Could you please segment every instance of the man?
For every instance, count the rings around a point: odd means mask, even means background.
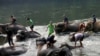
[[[16,22],[16,18],[13,17],[15,16],[11,16],[11,24],[15,24]]]
[[[27,19],[29,25],[30,23],[30,28],[32,32],[34,27],[33,20],[29,18],[27,18]]]
[[[94,30],[95,25],[96,21],[96,17],[97,16],[93,15],[93,24],[92,22],[93,27],[92,30]]]
[[[47,27],[48,29],[48,33],[49,31],[48,38],[54,31],[54,24],[53,26],[52,21],[50,21]]]
[[[84,32],[85,31],[85,27],[86,27],[84,22],[80,24],[79,27],[79,31],[83,31]]]
[[[63,19],[64,25],[64,29],[63,32],[67,27],[68,23],[68,19],[65,15],[64,21]]]
[[[6,31],[7,35],[7,39],[10,47],[14,47],[13,38],[12,39],[13,33],[13,32],[7,29]]]
[[[47,48],[52,47],[50,48],[54,47],[54,43],[57,41],[53,39],[56,37],[53,35],[52,35],[48,37],[47,40]]]
[[[84,47],[83,46],[82,42],[84,38],[84,34],[81,32],[76,32],[78,33],[74,33],[72,36],[71,41],[74,41],[75,43],[75,48],[76,46],[77,41],[81,42],[80,43],[80,47]]]
[[[68,19],[65,15],[64,22],[64,23],[68,24]]]

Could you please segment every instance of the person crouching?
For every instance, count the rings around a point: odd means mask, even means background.
[[[57,41],[53,39],[56,37],[53,35],[52,35],[48,37],[47,40],[47,48],[51,48],[54,47],[54,43]]]
[[[82,42],[84,38],[84,34],[81,32],[76,32],[78,33],[74,33],[73,32],[72,37],[70,40],[71,42],[75,42],[75,48],[78,40],[80,43],[80,47],[83,47],[83,43]]]

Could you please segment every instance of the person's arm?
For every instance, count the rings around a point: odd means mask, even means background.
[[[48,24],[46,28],[46,32],[48,30],[49,24]]]

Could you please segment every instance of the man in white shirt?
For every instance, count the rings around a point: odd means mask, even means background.
[[[82,40],[83,42],[84,34],[81,32],[76,32],[78,33],[74,33],[71,39],[71,41],[75,41],[75,48],[76,46],[77,41],[81,42],[80,43],[80,47],[83,47]]]

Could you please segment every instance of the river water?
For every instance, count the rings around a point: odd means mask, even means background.
[[[63,20],[64,16],[67,16],[69,20],[83,19],[85,18],[89,19],[88,18],[92,17],[93,13],[94,15],[95,13],[96,17],[100,17],[100,0],[0,0],[0,23],[5,23],[10,22],[10,16],[13,15],[16,17],[18,23],[22,24],[23,25],[27,25],[26,22],[26,17],[28,17],[32,19],[33,19],[34,23],[34,24],[39,25],[43,25],[48,24],[48,23],[51,19],[54,22],[58,22]],[[22,21],[23,19],[23,23]]]
[[[6,23],[10,22],[10,19],[9,19],[11,15],[14,15],[16,18],[18,23],[23,25],[27,25],[26,21],[26,17],[31,17],[29,18],[33,19],[35,25],[39,25],[40,26],[35,26],[35,31],[39,32],[42,36],[43,37],[47,37],[46,24],[48,24],[48,23],[51,19],[53,22],[57,22],[62,21],[64,16],[67,16],[69,20],[87,19],[91,17],[92,17],[93,13],[94,15],[95,13],[96,17],[100,17],[100,0],[42,0],[44,1],[40,0],[0,0],[0,23]],[[84,48],[79,48],[72,50],[73,56],[100,56],[100,50],[99,52],[100,46],[100,41],[99,34],[94,35],[93,33],[89,38],[84,39],[83,44],[84,44]],[[29,44],[28,49],[29,50],[25,53],[21,55],[18,56],[36,56],[37,50],[35,44],[35,39],[30,39],[30,40],[26,42]],[[69,37],[68,35],[64,35],[62,36],[56,35],[56,38],[54,38],[58,41],[55,44],[55,46],[59,47],[62,42],[66,42],[71,45],[74,45],[74,43],[68,41],[68,37]]]
[[[97,34],[91,33],[91,36],[87,37],[89,38],[84,39],[83,43],[84,47],[82,48],[73,49],[72,52],[73,56],[99,56],[100,54],[100,49],[99,51],[100,47],[100,37],[99,36],[100,34]],[[18,56],[36,56],[37,55],[37,51],[35,43],[35,39],[31,39],[27,42],[31,43],[29,45],[28,51],[25,53],[21,55]],[[73,42],[69,42],[68,39],[69,35],[68,34],[66,35],[61,35],[63,36],[56,35],[56,38],[55,38],[57,41],[55,44],[56,47],[59,47],[61,43],[67,42],[69,44],[73,46],[74,46],[74,43]],[[46,26],[35,26],[35,31],[39,32],[42,36],[43,37],[47,37],[47,35]],[[80,43],[76,44],[79,45],[79,44]]]

